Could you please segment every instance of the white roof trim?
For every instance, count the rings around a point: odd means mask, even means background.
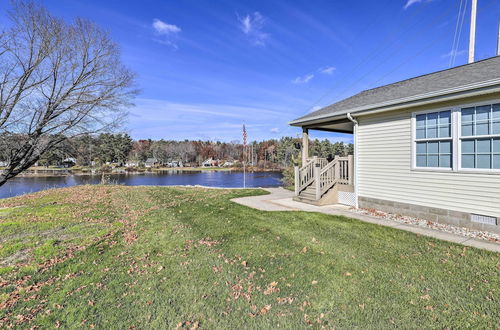
[[[366,111],[372,109],[382,108],[404,103],[421,100],[429,98],[442,96],[450,94],[464,92],[486,87],[491,87],[500,84],[500,78],[462,86],[458,88],[452,88],[413,96],[379,103],[346,110],[338,113],[320,115],[303,119],[295,120],[288,123],[291,125],[295,125],[301,123],[305,123],[316,120],[329,118],[330,119],[335,119],[336,117],[343,118],[348,113],[355,114],[358,112]]]

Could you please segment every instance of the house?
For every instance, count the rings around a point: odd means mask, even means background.
[[[301,127],[303,132],[302,153],[302,166],[295,169],[295,189],[296,199],[303,202],[318,204],[341,203],[363,208],[371,208],[393,213],[499,233],[500,203],[500,56],[421,76],[365,91],[292,121],[290,125]],[[354,157],[336,159],[330,162],[324,159],[311,158],[308,151],[309,130],[349,133],[354,135]]]
[[[148,168],[153,167],[159,165],[159,161],[155,158],[146,158],[148,159],[144,162],[144,166]]]
[[[133,167],[139,167],[140,163],[139,161],[127,161],[124,166],[128,168]]]
[[[203,168],[204,167],[214,167],[218,166],[219,161],[215,160],[211,158],[210,158],[206,160],[202,163]]]
[[[67,168],[72,167],[76,165],[76,159],[71,157],[64,159],[61,163],[62,167],[63,167]]]
[[[168,168],[169,167],[183,167],[183,165],[182,161],[171,161],[166,164]]]
[[[235,166],[235,162],[231,161],[226,161],[223,163],[224,164],[220,166],[224,167],[231,167]]]

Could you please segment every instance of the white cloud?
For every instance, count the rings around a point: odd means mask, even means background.
[[[404,9],[406,9],[411,6],[411,5],[425,2],[429,2],[433,0],[407,0],[407,2],[405,6],[404,5]]]
[[[175,34],[181,32],[181,28],[175,25],[166,23],[158,19],[154,19],[152,25],[158,34],[164,34],[166,35],[171,34]]]
[[[306,75],[301,77],[297,77],[293,80],[292,81],[293,84],[305,84],[312,80],[314,78],[314,74],[308,74]]]
[[[318,69],[318,73],[319,72],[323,74],[332,75],[336,69],[336,68],[332,66],[329,66],[325,67]]]
[[[270,132],[273,133],[279,133],[280,129],[279,131],[279,128],[275,127],[276,128],[271,128]]]
[[[265,23],[265,19],[259,12],[255,12],[252,14],[248,14],[242,18],[238,16],[238,20],[240,24],[240,28],[242,31],[249,39],[252,44],[258,46],[264,46],[266,42],[269,37],[269,34],[263,31]]]
[[[451,50],[451,51],[445,54],[441,55],[442,58],[448,58],[453,56],[455,57],[463,55],[467,53],[469,51],[465,50],[457,50],[455,51]]]
[[[177,48],[176,42],[177,35],[182,31],[181,28],[175,25],[167,23],[159,19],[154,19],[152,25],[153,28],[156,34],[159,38],[153,39],[157,42]]]

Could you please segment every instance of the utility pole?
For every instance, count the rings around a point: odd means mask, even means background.
[[[472,2],[471,15],[470,32],[469,53],[468,62],[469,64],[474,62],[475,42],[476,26],[477,6],[477,0],[471,0]]]
[[[499,20],[498,34],[497,41],[497,51],[496,55],[499,56],[500,54],[500,18]]]

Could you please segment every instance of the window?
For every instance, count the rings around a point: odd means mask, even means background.
[[[452,168],[452,128],[451,111],[442,111],[440,112],[434,112],[416,115],[416,167],[439,168]]]
[[[414,113],[412,119],[413,139],[412,168],[417,170],[452,171],[458,172],[462,171],[484,173],[500,173],[500,103],[490,103],[455,107],[448,109],[420,112]]]
[[[468,169],[500,169],[500,104],[493,104],[474,107],[470,107],[461,109],[461,168]]]

